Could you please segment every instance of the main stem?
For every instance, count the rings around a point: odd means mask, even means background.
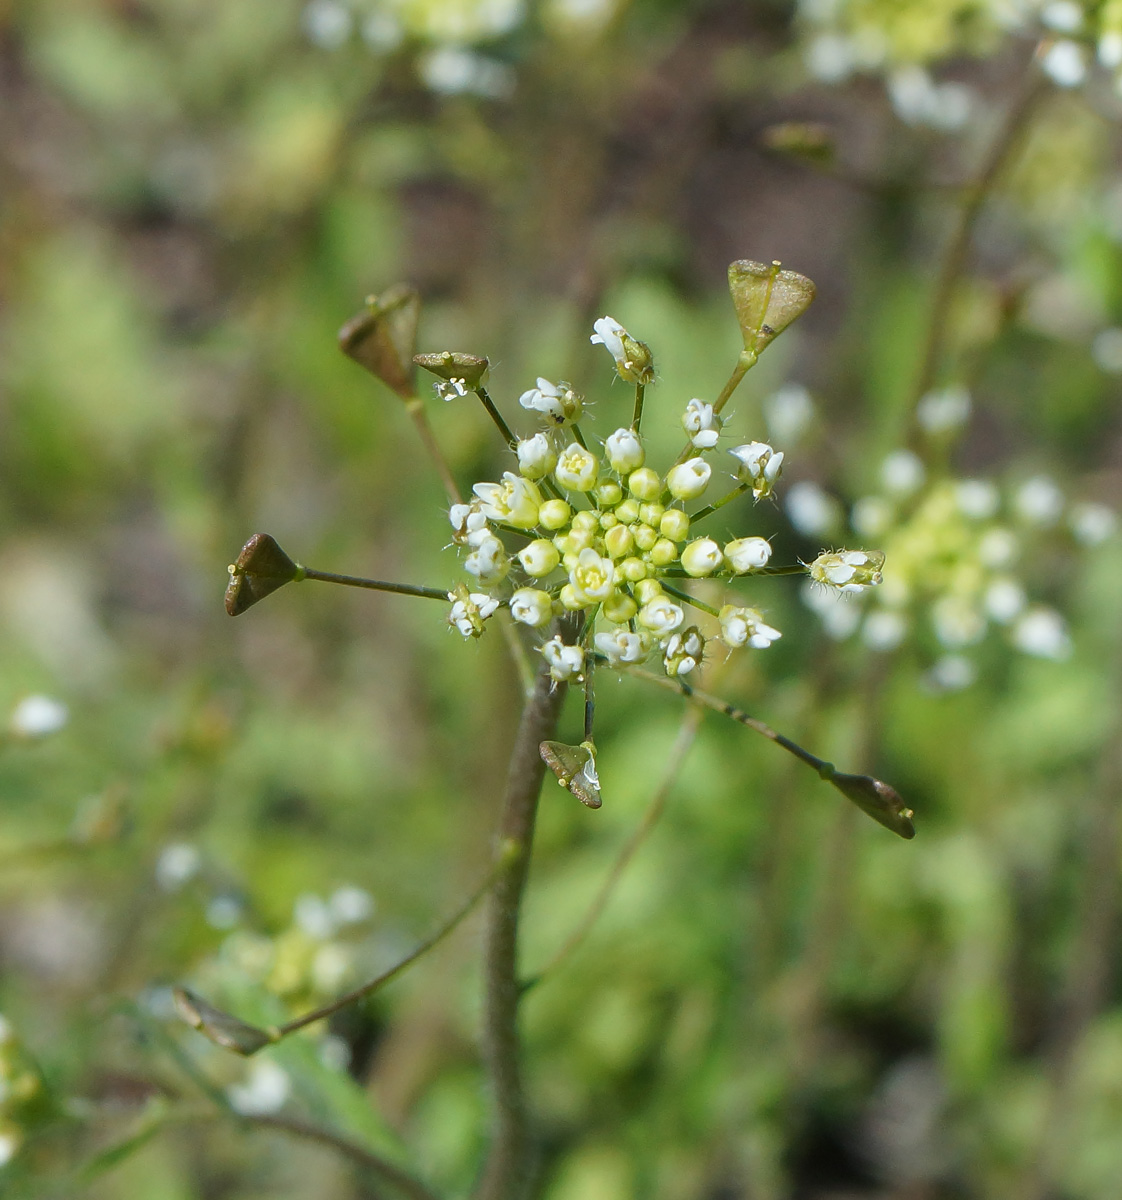
[[[493,1118],[492,1141],[476,1196],[477,1200],[523,1200],[528,1195],[534,1169],[534,1155],[522,1076],[518,1010],[521,988],[518,972],[518,941],[520,906],[527,879],[537,808],[545,766],[538,749],[542,741],[553,739],[567,688],[552,682],[547,668],[540,671],[522,716],[510,760],[499,837],[512,848],[512,863],[494,884],[487,913],[484,970],[485,998],[483,1053],[492,1092]]]

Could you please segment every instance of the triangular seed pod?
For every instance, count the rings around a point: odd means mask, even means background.
[[[781,269],[779,262],[765,264],[749,260],[737,260],[728,267],[729,286],[747,351],[756,355],[807,309],[815,296],[815,286],[810,279],[793,271]]]
[[[177,988],[172,992],[176,1009],[181,1019],[218,1045],[247,1058],[276,1040],[276,1035],[251,1025],[215,1007],[187,989]]]
[[[601,807],[602,801],[596,768],[594,751],[589,742],[574,746],[554,741],[541,742],[539,751],[543,760],[557,778],[560,785],[570,792],[587,807],[595,809]]]
[[[398,283],[381,294],[367,298],[367,308],[347,322],[338,333],[340,348],[402,398],[409,399],[415,395],[415,371],[412,362],[421,307],[420,293],[408,285]]]
[[[229,567],[230,581],[225,592],[225,605],[227,613],[232,616],[239,615],[254,604],[287,583],[303,577],[303,568],[290,559],[270,534],[255,534],[246,543],[234,564]]]
[[[899,794],[887,783],[869,776],[834,773],[828,780],[845,796],[876,821],[903,838],[909,840],[915,837],[915,828],[912,821],[913,812],[905,806]]]
[[[487,358],[464,352],[442,351],[444,352],[418,354],[413,357],[413,362],[427,371],[448,382],[456,380],[463,381],[470,389],[480,385],[485,379],[489,369],[489,362]]]

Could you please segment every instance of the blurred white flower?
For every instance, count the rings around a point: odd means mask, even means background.
[[[321,48],[329,50],[338,49],[350,38],[353,27],[353,17],[349,9],[337,0],[311,0],[304,9],[302,20],[304,30],[310,41]]]
[[[788,518],[797,531],[808,537],[819,537],[828,534],[838,525],[841,511],[838,502],[815,483],[808,481],[802,481],[793,485],[787,492],[785,506]]]
[[[987,589],[984,598],[985,610],[992,619],[1002,624],[1008,624],[1023,611],[1027,603],[1027,599],[1024,589],[1015,579],[1003,578],[994,581]]]
[[[984,520],[993,516],[997,511],[1000,498],[996,486],[987,480],[968,479],[958,482],[955,488],[955,500],[960,511],[967,517],[977,520]]]
[[[973,662],[962,655],[945,655],[936,662],[925,675],[923,681],[928,688],[935,691],[959,691],[971,686],[977,677],[977,670]]]
[[[1114,510],[1105,505],[1094,503],[1082,503],[1073,506],[1069,514],[1069,522],[1074,535],[1082,544],[1090,546],[1098,545],[1113,536],[1118,524],[1118,518]]]
[[[67,706],[47,695],[35,694],[26,697],[19,701],[13,710],[9,722],[9,728],[14,735],[25,738],[36,738],[48,736],[59,731],[66,725],[69,715]]]
[[[861,632],[862,640],[872,649],[880,651],[888,651],[899,645],[903,640],[907,632],[907,622],[902,614],[887,609],[876,609],[867,615]]]
[[[790,448],[796,444],[814,418],[814,405],[809,392],[803,385],[794,382],[785,384],[763,402],[763,411],[771,440]]]
[[[1065,659],[1071,655],[1072,645],[1064,619],[1057,611],[1044,607],[1038,607],[1031,610],[1022,617],[1013,629],[1012,638],[1014,645],[1023,652],[1030,655],[1055,660]]]
[[[1049,476],[1040,475],[1030,479],[1020,486],[1014,497],[1014,507],[1019,516],[1026,522],[1044,526],[1054,524],[1063,511],[1065,501],[1062,491]]]
[[[933,434],[949,432],[964,425],[969,417],[971,409],[971,400],[969,392],[961,386],[952,386],[929,392],[919,401],[916,412],[917,421],[926,432]]]
[[[889,454],[884,460],[881,467],[881,477],[884,488],[892,495],[902,497],[912,494],[923,484],[926,473],[922,462],[917,455],[907,449],[900,449]]]
[[[1112,327],[1099,331],[1092,340],[1091,349],[1092,358],[1102,371],[1112,374],[1122,374],[1122,328]]]
[[[325,940],[333,936],[337,927],[336,917],[327,903],[319,896],[313,893],[304,893],[298,897],[294,905],[293,916],[294,923],[309,937],[318,940]]]
[[[333,916],[339,924],[358,924],[369,920],[376,908],[375,900],[368,890],[352,885],[345,885],[336,889],[330,897],[329,904]]]
[[[274,1113],[280,1110],[288,1099],[291,1089],[290,1079],[286,1071],[271,1059],[256,1057],[249,1061],[246,1077],[242,1083],[229,1086],[226,1090],[227,1098],[235,1111],[244,1115],[260,1115]]]
[[[157,860],[155,870],[156,880],[161,889],[168,892],[175,891],[197,874],[202,864],[202,858],[197,848],[190,843],[179,842],[167,845],[161,852]]]
[[[1083,48],[1076,42],[1069,39],[1061,39],[1056,41],[1044,51],[1040,58],[1040,66],[1058,86],[1068,88],[1076,87],[1084,82],[1087,72],[1087,60]]]

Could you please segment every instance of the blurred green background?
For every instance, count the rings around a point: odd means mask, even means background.
[[[259,530],[314,567],[445,587],[459,579],[442,492],[400,401],[337,351],[335,333],[369,293],[407,279],[425,296],[420,346],[489,355],[492,395],[521,432],[533,429],[515,401],[538,375],[569,378],[595,402],[585,429],[603,438],[631,413],[587,334],[606,311],[653,347],[659,375],[645,418],[659,459],[677,450],[685,400],[716,396],[740,345],[723,275],[732,258],[778,259],[816,280],[819,300],[749,376],[731,405],[735,442],[768,437],[788,455],[778,502],[730,506],[727,528],[772,536],[778,562],[848,543],[887,549],[890,618],[808,607],[795,580],[758,580],[749,596],[785,634],[772,649],[735,655],[721,672],[720,693],[845,767],[888,778],[916,811],[916,841],[897,841],[761,738],[710,715],[654,829],[582,949],[525,1000],[528,1075],[544,1141],[541,1195],[549,1200],[1113,1199],[1122,1193],[1122,995],[1118,964],[1120,551],[1112,511],[1122,499],[1122,198],[1119,4],[939,0],[7,0],[0,7],[0,707],[12,716],[0,755],[0,1195],[18,1197],[329,1200],[381,1195],[330,1150],[221,1119],[214,1092],[246,1110],[303,1113],[413,1164],[445,1196],[467,1194],[485,1142],[486,1102],[477,1057],[479,927],[473,922],[374,1000],[246,1065],[175,1023],[169,987],[188,980],[250,1020],[277,1021],[392,963],[459,903],[486,869],[520,690],[501,636],[465,644],[434,605],[315,586],[290,588],[233,622],[221,610],[226,563]],[[547,781],[525,930],[526,970],[540,968],[576,924],[661,783],[684,705],[627,678],[600,682],[597,733],[605,807],[592,813]],[[504,450],[478,406],[428,398],[428,415],[462,485],[498,477]],[[579,740],[575,698],[561,736]]]

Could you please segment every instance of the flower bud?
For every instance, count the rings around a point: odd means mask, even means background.
[[[634,547],[634,537],[630,526],[618,524],[607,530],[604,536],[604,544],[609,555],[614,559],[623,558],[630,554]]]
[[[606,439],[604,446],[606,455],[612,469],[621,475],[627,475],[644,465],[645,452],[638,434],[632,429],[626,427],[618,429]]]
[[[530,588],[523,588],[515,591],[510,598],[510,610],[512,619],[538,629],[549,623],[552,616],[552,600],[547,592]]]
[[[539,480],[552,471],[556,465],[557,455],[544,433],[539,433],[530,438],[520,440],[517,445],[517,451],[520,473],[528,479]]]
[[[603,508],[614,508],[622,499],[622,489],[617,482],[609,480],[599,484],[593,491],[593,495],[598,505]]]
[[[554,473],[554,478],[561,487],[576,491],[587,492],[596,484],[599,468],[599,463],[595,456],[577,442],[573,442],[560,454]]]
[[[662,585],[658,580],[644,577],[636,583],[634,590],[635,596],[640,604],[647,604],[663,595]]]
[[[687,545],[681,552],[681,565],[688,575],[696,578],[710,575],[723,564],[723,556],[719,545],[710,538],[701,538]]]
[[[684,610],[663,595],[659,595],[644,605],[638,614],[637,620],[656,637],[661,637],[671,633],[679,627],[684,620]]]
[[[703,654],[705,642],[696,626],[691,626],[679,633],[674,633],[668,640],[664,648],[664,668],[667,675],[673,677],[685,675],[693,671],[700,662]]]
[[[656,471],[650,468],[643,467],[632,472],[628,478],[628,488],[632,496],[639,501],[656,501],[661,494],[662,488],[662,482]]]
[[[606,619],[617,624],[625,624],[633,618],[639,609],[635,600],[624,592],[617,591],[604,602],[602,611]]]
[[[711,449],[717,444],[723,419],[714,412],[714,406],[694,397],[689,401],[682,418],[682,425],[694,447],[700,449]]]
[[[639,583],[646,580],[648,575],[648,568],[641,558],[633,556],[625,559],[620,563],[619,571],[623,578],[632,583]]]
[[[675,542],[683,542],[688,535],[690,525],[690,520],[687,514],[681,509],[671,508],[665,511],[659,521],[659,530],[662,535]]]
[[[678,550],[676,545],[668,539],[659,537],[649,552],[651,564],[657,567],[666,567],[673,563],[678,557]]]
[[[616,507],[615,514],[621,523],[630,524],[638,520],[639,508],[639,501],[633,498],[624,500]]]
[[[700,497],[707,488],[711,475],[711,466],[699,457],[695,457],[672,468],[667,477],[667,488],[676,499],[688,500]]]
[[[560,563],[560,554],[558,548],[547,539],[536,539],[523,548],[517,556],[524,571],[533,578],[541,578],[551,573]]]
[[[756,536],[734,540],[724,547],[724,557],[730,568],[737,575],[765,567],[771,556],[771,547],[767,540],[761,537]]]
[[[770,495],[780,475],[784,456],[781,452],[775,452],[770,445],[762,442],[752,442],[732,449],[728,452],[738,459],[739,464],[737,472],[738,479],[743,483],[751,483],[755,498],[759,499]]]
[[[561,499],[552,499],[546,501],[539,510],[538,519],[540,525],[547,530],[557,530],[568,524],[572,513],[571,506],[565,501]]]
[[[877,551],[843,550],[839,552],[826,552],[818,556],[808,567],[809,574],[814,581],[842,592],[854,592],[868,586],[875,586],[882,581],[881,571],[884,561],[884,553]]]
[[[638,524],[632,528],[636,546],[643,551],[650,551],[658,540],[658,536],[657,531],[644,524]]]
[[[653,358],[649,346],[633,338],[614,318],[604,316],[594,322],[595,333],[589,339],[594,344],[604,344],[615,360],[617,373],[624,381],[646,385],[654,379]]]
[[[664,506],[660,504],[648,502],[640,505],[639,516],[640,521],[654,528],[658,527],[665,510]]]

